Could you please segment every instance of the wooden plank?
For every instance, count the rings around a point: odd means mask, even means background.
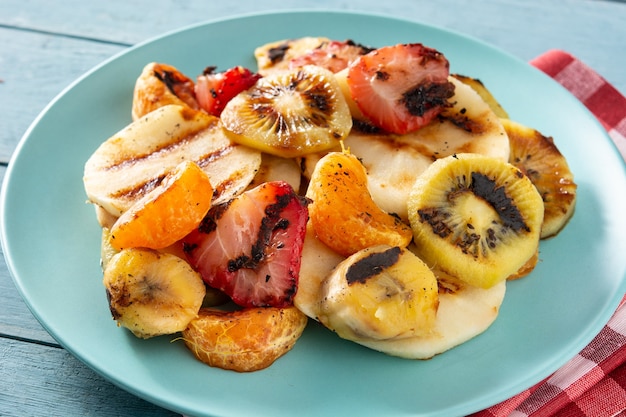
[[[145,401],[115,386],[95,373],[63,349],[23,342],[0,337],[0,380],[3,388],[0,392],[0,416],[36,416],[40,415],[73,416],[153,416],[158,417],[178,415]]]
[[[0,115],[0,163],[7,163],[15,147],[29,126],[50,101],[74,80],[91,68],[124,48],[118,45],[109,45],[64,37],[0,28]]]
[[[385,14],[424,22],[470,35],[491,43],[527,61],[550,48],[563,48],[589,63],[620,90],[626,93],[626,84],[621,75],[626,63],[626,54],[610,54],[605,51],[623,51],[626,37],[626,4],[619,2],[570,0],[555,1],[487,0],[471,3],[458,12],[458,0],[397,0],[393,2],[382,2],[375,0],[362,0],[338,4],[333,0],[270,0],[263,2],[240,2],[236,7],[228,2],[208,2],[197,0],[157,3],[146,0],[133,1],[115,0],[91,4],[86,8],[81,0],[65,0],[63,9],[55,7],[45,0],[3,0],[0,4],[0,24],[121,43],[132,44],[187,25],[235,15],[239,13],[251,13],[268,10],[324,9],[361,11]]]

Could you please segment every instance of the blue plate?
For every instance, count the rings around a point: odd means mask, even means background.
[[[626,289],[626,193],[626,175],[623,163],[603,129],[579,102],[553,81],[524,62],[471,38],[422,24],[379,16],[333,12],[291,12],[247,16],[189,27],[131,48],[90,71],[54,100],[32,125],[18,146],[5,178],[2,205],[3,244],[6,258],[19,291],[43,326],[70,352],[115,384],[149,401],[184,414],[225,416],[418,415],[465,415],[504,400],[543,379],[580,351],[603,328]],[[463,345],[427,361],[410,361],[387,356],[340,339],[312,322],[293,350],[266,370],[245,375],[211,368],[196,361],[182,343],[167,337],[144,341],[115,326],[108,310],[99,267],[100,230],[83,190],[82,174],[85,161],[102,141],[129,123],[133,84],[145,64],[153,60],[171,64],[193,77],[210,64],[222,69],[238,64],[254,67],[253,48],[266,42],[307,35],[348,38],[374,46],[416,41],[442,50],[451,62],[451,71],[480,78],[516,120],[552,136],[569,161],[579,187],[577,211],[566,229],[556,237],[541,243],[539,265],[529,277],[510,283],[498,321],[485,333]]]

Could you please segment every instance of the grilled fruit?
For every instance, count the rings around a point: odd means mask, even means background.
[[[210,114],[219,116],[228,101],[241,92],[251,87],[260,78],[259,74],[252,73],[249,69],[239,66],[235,66],[224,71],[216,72],[214,67],[208,67],[204,70],[203,74],[197,77],[197,81],[195,85],[195,93],[199,106]]]
[[[263,153],[260,167],[252,182],[250,183],[248,188],[253,188],[266,182],[279,181],[287,182],[294,190],[299,190],[301,185],[302,179],[300,168],[294,159],[283,158],[268,154]]]
[[[442,53],[420,44],[400,44],[379,48],[359,57],[348,67],[346,77],[351,97],[361,112],[373,125],[393,133],[402,134],[414,131],[430,123],[449,103],[448,99],[454,94],[454,85],[448,81],[449,73],[449,63]]]
[[[517,272],[537,251],[543,216],[543,204],[541,197],[532,183],[521,171],[509,163],[493,158],[475,154],[458,154],[435,161],[417,180],[407,202],[409,219],[413,230],[417,253],[425,262],[475,286],[489,288]]]
[[[137,337],[146,338],[183,331],[192,319],[197,316],[205,295],[205,286],[198,273],[194,271],[186,261],[176,256],[147,249],[132,248],[123,250],[111,257],[106,267],[103,280],[112,316],[118,324],[127,328]]]
[[[497,117],[485,102],[469,87],[450,77],[450,82],[455,85],[455,94],[451,100],[455,105],[444,110],[438,119],[417,131],[404,135],[362,131],[355,127],[344,142],[346,147],[359,157],[368,172],[368,187],[373,199],[384,211],[398,215],[403,221],[408,221],[406,199],[417,177],[435,160],[458,153],[475,153],[493,157],[506,161],[509,157],[509,142],[504,128]]]
[[[221,114],[221,120],[230,137],[234,141],[277,156],[290,158],[329,149],[337,145],[349,132],[352,126],[352,120],[349,109],[334,77],[330,71],[317,66],[306,66],[296,70],[273,74],[260,79],[254,86],[230,100]]]
[[[311,318],[318,320],[320,292],[321,284],[332,271],[345,257],[338,254],[331,249],[318,239],[310,221],[307,224],[305,237],[301,255],[301,265],[298,286],[298,290],[293,301],[294,305],[301,311]]]
[[[301,55],[293,57],[289,62],[289,68],[292,69],[308,65],[316,65],[327,69],[334,73],[341,71],[346,68],[354,61],[361,56],[371,52],[373,49],[356,43],[350,40],[345,41],[334,41],[324,42],[318,47]]]
[[[193,81],[173,66],[154,62],[146,65],[142,71],[136,82],[133,94],[132,109],[132,119],[136,120],[153,111],[163,106],[172,104],[190,107],[192,109],[200,109],[195,97]]]
[[[492,94],[490,90],[488,90],[481,80],[474,78],[458,74],[453,74],[452,76],[463,83],[469,86],[480,95],[480,96],[491,108],[498,117],[507,119],[509,118],[508,114],[505,110]]]
[[[330,42],[330,39],[323,37],[302,37],[300,38],[279,40],[274,42],[267,43],[256,48],[254,54],[257,64],[258,72],[263,75],[267,75],[274,72],[281,71],[289,69],[290,61],[295,58],[305,55],[314,50],[322,47]]]
[[[559,233],[573,215],[575,207],[577,187],[572,173],[565,158],[554,143],[552,138],[544,136],[539,131],[510,120],[502,120],[503,125],[507,132],[510,141],[511,151],[509,162],[514,165],[528,176],[537,189],[543,200],[544,206],[544,218],[541,233],[541,238],[551,237]]]
[[[182,161],[192,161],[202,168],[209,178],[214,190],[213,202],[218,203],[229,200],[244,190],[253,179],[261,163],[261,152],[232,143],[224,134],[218,118],[177,105],[169,105],[160,108],[135,121],[101,144],[86,162],[84,172],[84,185],[89,201],[101,207],[113,216],[118,217],[146,194],[155,189],[168,174]]]
[[[297,289],[300,257],[308,215],[306,203],[286,182],[273,182],[263,184],[238,196],[229,202],[213,206],[197,228],[183,239],[184,248],[192,265],[198,270],[207,284],[223,291],[232,298],[234,302],[243,307],[283,307],[291,305]]]
[[[405,247],[412,241],[412,230],[398,218],[382,211],[372,200],[367,187],[367,175],[365,169],[356,156],[342,152],[330,152],[318,162],[310,180],[306,195],[312,202],[309,207],[310,222],[319,239],[339,254],[347,256],[367,247],[382,244]]]
[[[160,249],[171,245],[184,237],[195,228],[207,213],[211,205],[213,190],[208,177],[197,164],[191,161],[185,161],[180,164],[163,180],[159,186],[138,201],[119,217],[111,229],[110,240],[111,245],[118,250],[131,247],[143,247],[155,249]]]
[[[387,340],[361,340],[357,343],[390,355],[413,359],[428,359],[467,341],[485,331],[497,318],[500,306],[503,302],[506,288],[505,280],[488,289],[474,287],[437,269],[433,269],[438,285],[438,298],[439,302],[433,330],[425,335]],[[322,283],[345,258],[335,253],[317,239],[311,227],[309,225],[302,254],[302,266],[300,271],[299,288],[293,303],[310,318],[319,320],[322,292]],[[409,250],[414,251],[414,245],[410,245]]]
[[[371,341],[360,341],[359,344],[392,356],[396,356],[408,359],[429,359],[436,355],[455,347],[481,334],[491,326],[498,316],[500,307],[504,299],[506,289],[505,280],[488,289],[477,288],[470,285],[438,270],[433,270],[437,277],[439,306],[433,329],[429,334],[399,339]]]
[[[119,252],[119,251],[110,244],[110,228],[104,226],[101,231],[101,250],[100,254],[101,256],[100,261],[101,267],[104,272],[110,260],[113,256]]]
[[[396,246],[378,245],[360,251],[342,261],[323,283],[321,288],[319,318],[320,322],[344,339],[356,341],[399,339],[412,336],[429,334],[434,326],[438,303],[437,281],[434,274],[425,263],[407,249]]]
[[[202,308],[199,313],[199,317],[191,321],[188,327],[183,332],[183,339],[186,345],[193,353],[197,359],[211,366],[241,372],[248,372],[260,370],[268,367],[292,348],[301,335],[307,323],[307,317],[293,306],[284,308],[252,308],[235,311],[227,311]]]

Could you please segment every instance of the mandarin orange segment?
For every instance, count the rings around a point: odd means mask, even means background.
[[[365,168],[355,156],[345,152],[331,152],[323,157],[317,164],[311,178],[307,195],[313,202],[309,207],[310,220],[319,240],[341,255],[348,256],[362,249],[379,244],[406,247],[412,241],[412,230],[397,217],[387,213],[380,209],[372,199],[367,187],[367,177]]]
[[[199,224],[210,208],[213,194],[213,188],[207,175],[195,162],[185,161],[178,165],[163,181],[158,187],[138,201],[128,210],[121,215],[111,228],[110,235],[110,243],[113,248],[120,250],[124,248],[141,247],[156,249],[161,249],[170,246],[188,234]]]
[[[250,372],[266,368],[290,351],[305,329],[308,318],[294,306],[283,308],[250,308],[234,311],[227,311],[205,308],[200,309],[198,317],[190,322],[189,326],[182,333],[184,342],[197,359],[211,366],[242,372]]]

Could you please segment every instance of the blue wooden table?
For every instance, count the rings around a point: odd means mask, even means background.
[[[235,2],[118,0],[86,2],[81,0],[66,0],[57,3],[44,0],[0,0],[0,177],[4,173],[13,151],[27,128],[50,101],[76,78],[100,62],[138,42],[190,24],[257,11],[296,9],[332,9],[372,12],[423,22],[467,34],[490,43],[527,61],[549,49],[558,48],[572,53],[597,71],[622,92],[626,94],[626,3],[613,1],[556,0],[390,0],[385,2],[370,0],[335,1],[325,0],[273,0],[269,1],[239,0]],[[70,416],[136,416],[145,415],[164,416],[172,413],[139,399],[104,380],[63,349],[36,321],[16,290],[6,266],[3,261],[0,265],[0,416],[40,416],[47,415]]]

